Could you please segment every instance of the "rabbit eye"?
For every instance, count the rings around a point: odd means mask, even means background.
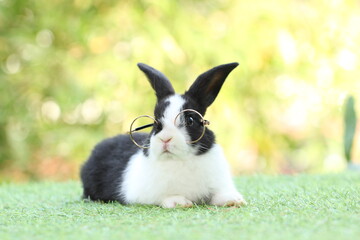
[[[161,131],[162,129],[162,124],[160,122],[156,122],[154,127],[156,127],[154,128],[158,131]]]
[[[187,117],[186,118],[186,126],[192,126],[194,122],[194,121],[193,117],[189,116]]]

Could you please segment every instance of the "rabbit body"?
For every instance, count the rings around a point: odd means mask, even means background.
[[[117,201],[123,204],[153,204],[168,208],[172,208],[178,206],[189,207],[196,203],[203,203],[221,206],[228,205],[243,205],[245,201],[242,196],[236,189],[231,177],[229,167],[221,147],[215,143],[215,135],[207,127],[203,137],[197,142],[189,144],[195,138],[196,132],[200,127],[195,123],[185,127],[176,127],[173,120],[182,109],[194,109],[204,115],[207,108],[214,100],[226,77],[237,64],[221,65],[199,76],[190,89],[183,95],[176,94],[167,78],[156,70],[144,64],[139,64],[140,69],[144,71],[156,93],[158,99],[154,113],[157,121],[149,135],[143,134],[135,134],[135,139],[147,139],[149,143],[149,149],[140,149],[133,143],[128,135],[121,135],[105,140],[96,146],[87,162],[83,166],[81,174],[84,190],[84,197],[94,200],[111,201]]]
[[[184,197],[188,204],[197,203],[217,203],[210,201],[215,197],[221,198],[220,194],[233,194],[231,201],[241,199],[232,183],[228,169],[220,147],[215,145],[208,153],[196,158],[181,159],[166,161],[149,160],[140,152],[133,156],[127,169],[124,174],[124,180],[121,186],[121,191],[126,203],[132,203],[153,204],[167,206],[172,204],[176,205],[176,202],[168,203],[166,199],[176,196]],[[225,205],[226,201],[216,204],[219,205]]]

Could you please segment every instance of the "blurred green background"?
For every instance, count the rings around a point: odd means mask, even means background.
[[[131,1],[69,0],[0,0],[0,181],[16,181],[45,179],[60,180],[78,178],[79,168],[88,156],[94,144],[105,138],[127,131],[130,122],[138,115],[152,113],[156,98],[144,75],[138,69],[135,63],[144,62],[158,69],[168,76],[178,92],[184,92],[199,74],[217,65],[235,61],[241,64],[230,75],[217,99],[205,117],[211,121],[211,129],[216,132],[218,141],[223,147],[235,174],[246,173],[282,173],[343,171],[346,163],[342,148],[344,98],[350,93],[359,101],[360,81],[359,57],[360,49],[360,1],[322,0],[309,1],[297,0],[252,0],[198,0],[160,1],[140,0]],[[356,141],[353,153],[354,161],[360,161],[360,141]]]

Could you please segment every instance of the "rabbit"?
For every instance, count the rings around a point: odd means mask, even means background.
[[[149,134],[139,133],[132,134],[136,141],[146,141],[150,144],[148,149],[139,148],[131,140],[129,135],[119,135],[100,142],[93,150],[90,156],[81,169],[81,178],[83,186],[83,197],[90,200],[106,202],[117,201],[122,204],[143,204],[156,205],[165,208],[190,207],[196,204],[207,204],[219,206],[239,206],[247,204],[243,197],[237,190],[232,179],[229,166],[224,155],[222,148],[215,141],[215,134],[206,127],[203,137],[198,142],[190,143],[186,140],[193,140],[200,126],[190,118],[190,124],[180,127],[174,126],[174,119],[179,112],[185,109],[197,110],[203,117],[207,109],[214,101],[228,75],[239,64],[235,62],[217,66],[201,74],[184,94],[176,94],[172,85],[165,75],[159,71],[143,63],[138,64],[139,69],[145,74],[155,92],[157,99],[154,114],[156,120]]]

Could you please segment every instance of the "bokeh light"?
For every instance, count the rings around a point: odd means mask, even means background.
[[[358,1],[323,0],[311,1],[260,0],[158,1],[137,0],[133,1],[90,1],[0,0],[0,180],[77,179],[79,168],[88,156],[96,143],[107,137],[126,132],[134,116],[152,113],[156,99],[148,82],[135,65],[139,62],[147,63],[167,75],[179,93],[184,92],[199,74],[217,65],[235,61],[241,63],[229,77],[215,102],[208,111],[206,116],[217,135],[217,140],[223,147],[235,174],[263,172],[268,173],[329,172],[342,171],[346,166],[342,147],[344,99],[350,94],[360,101],[359,63],[360,45],[360,7]],[[353,154],[354,162],[360,162],[359,132],[358,128]]]

